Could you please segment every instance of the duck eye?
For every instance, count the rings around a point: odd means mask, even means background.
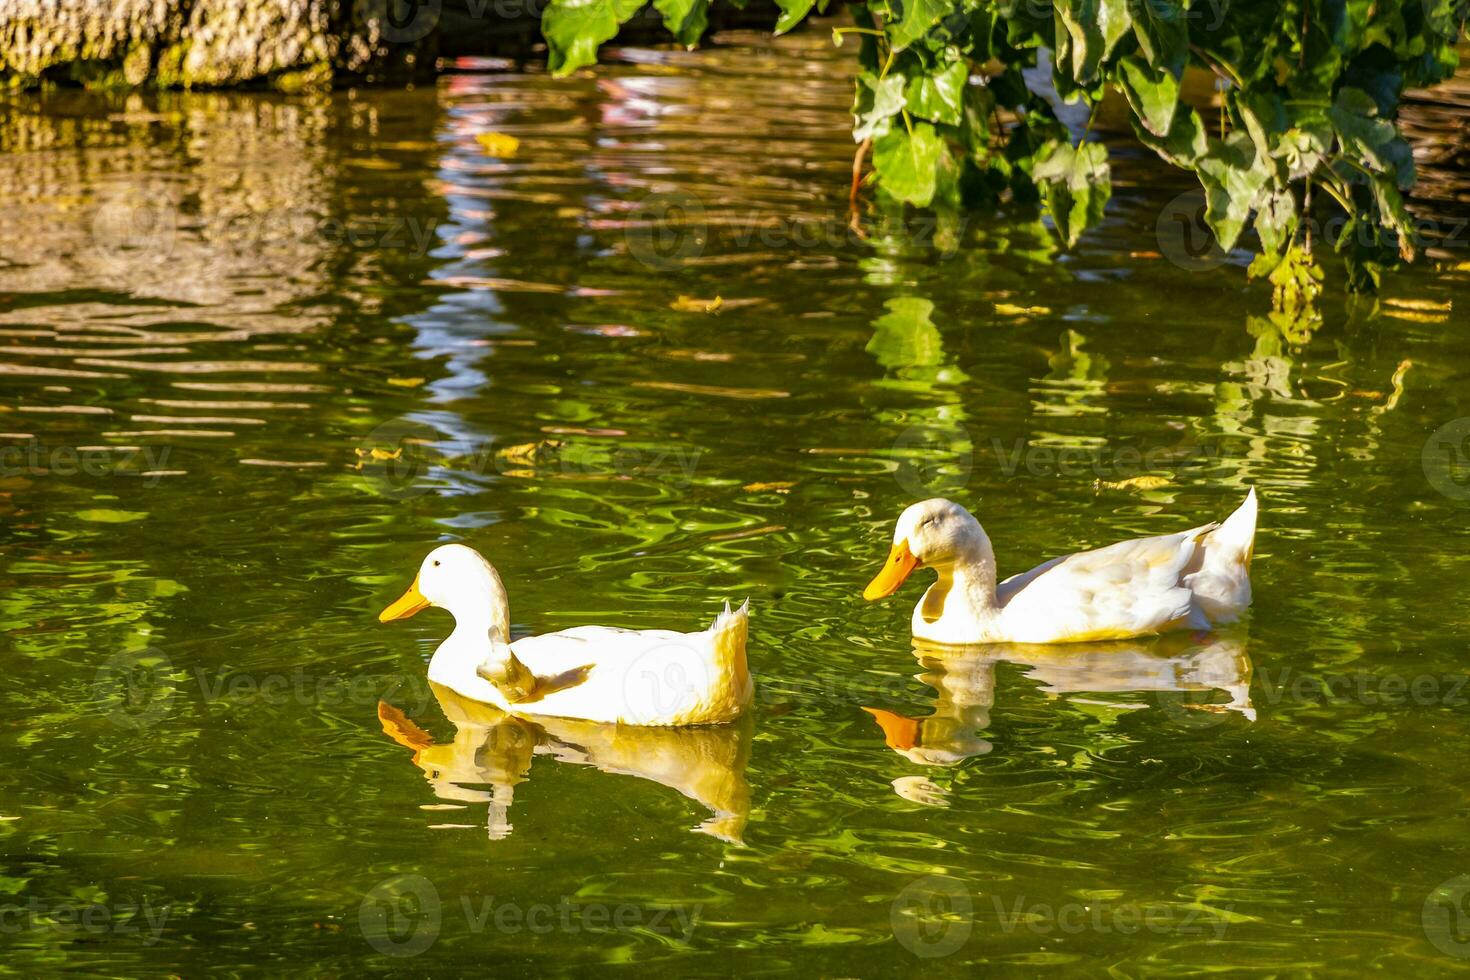
[[[433,566],[438,568],[441,564],[441,560],[434,560],[433,562]]]

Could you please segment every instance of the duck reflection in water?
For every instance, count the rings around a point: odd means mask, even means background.
[[[967,759],[991,752],[992,744],[978,734],[990,726],[990,714],[995,701],[996,664],[1006,662],[1023,666],[1026,678],[1038,682],[1047,697],[1075,694],[1153,693],[1152,703],[1183,727],[1208,726],[1234,712],[1253,722],[1257,716],[1250,699],[1251,666],[1242,635],[1211,633],[1175,634],[1153,640],[1067,645],[998,644],[957,647],[914,640],[914,653],[924,671],[915,677],[936,691],[934,710],[928,717],[914,718],[876,707],[864,707],[878,721],[888,746],[912,762],[926,766],[956,766]],[[899,796],[930,805],[947,805],[946,790],[922,776],[903,776],[893,781]],[[1130,700],[1092,697],[1072,700],[1102,705],[1113,710],[1133,710],[1150,706]],[[1212,696],[1218,690],[1228,701]]]
[[[492,840],[507,838],[512,831],[510,813],[515,787],[528,779],[535,756],[549,756],[562,762],[595,767],[605,772],[644,778],[675,790],[711,811],[711,816],[693,829],[732,843],[741,843],[751,804],[746,775],[751,732],[750,719],[726,725],[683,728],[652,728],[547,718],[527,720],[465,698],[440,685],[430,684],[444,714],[458,729],[452,742],[440,743],[391,704],[379,702],[378,714],[386,735],[413,752],[412,761],[423,771],[437,798],[456,804],[488,804],[488,835]]]

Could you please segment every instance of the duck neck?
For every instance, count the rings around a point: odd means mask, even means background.
[[[507,596],[498,574],[486,563],[486,579],[476,587],[465,591],[467,598],[446,607],[455,620],[455,629],[436,652],[435,659],[453,660],[458,666],[473,672],[492,649],[506,648],[510,641],[510,620]]]
[[[966,540],[963,547],[954,557],[932,565],[939,578],[926,594],[919,610],[920,616],[930,624],[942,619],[949,623],[983,623],[994,618],[999,612],[996,590],[996,566],[989,538],[977,527],[978,533]]]
[[[488,607],[462,611],[453,610],[456,626],[450,637],[472,639],[481,644],[494,632],[501,642],[509,642],[509,623],[508,606],[503,600],[496,609]]]

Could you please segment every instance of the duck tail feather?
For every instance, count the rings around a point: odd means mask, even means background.
[[[725,599],[723,611],[717,615],[709,628],[709,632],[718,633],[737,627],[744,628],[749,615],[749,599],[747,598],[741,606],[732,610],[729,601]]]
[[[1233,553],[1240,555],[1242,563],[1249,567],[1252,555],[1257,523],[1258,505],[1256,493],[1252,487],[1244,501],[1211,535],[1212,543],[1228,554]]]
[[[747,690],[750,686],[746,656],[746,648],[748,633],[748,600],[738,608],[732,611],[728,608],[716,618],[710,629],[712,637],[714,659],[718,669],[736,679],[736,685]]]

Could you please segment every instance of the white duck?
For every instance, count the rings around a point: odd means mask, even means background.
[[[1250,570],[1257,513],[1255,490],[1227,520],[1172,534],[1131,540],[1053,560],[999,582],[991,541],[975,517],[961,505],[937,497],[912,505],[898,518],[888,562],[863,592],[867,600],[881,599],[895,592],[916,567],[932,566],[939,576],[913,611],[912,634],[942,644],[1007,643],[1054,643],[1122,639],[1180,629],[1203,629],[1237,620],[1251,602]]]
[[[448,610],[455,619],[455,630],[434,652],[428,671],[429,680],[463,696],[516,715],[561,717],[608,723],[655,726],[678,726],[727,722],[739,717],[752,700],[753,684],[746,661],[748,602],[732,613],[728,604],[709,629],[695,633],[588,626],[506,642],[510,622],[507,596],[498,573],[476,550],[452,543],[435,549],[425,558],[411,587],[378,616],[382,622],[406,618],[432,605]]]

